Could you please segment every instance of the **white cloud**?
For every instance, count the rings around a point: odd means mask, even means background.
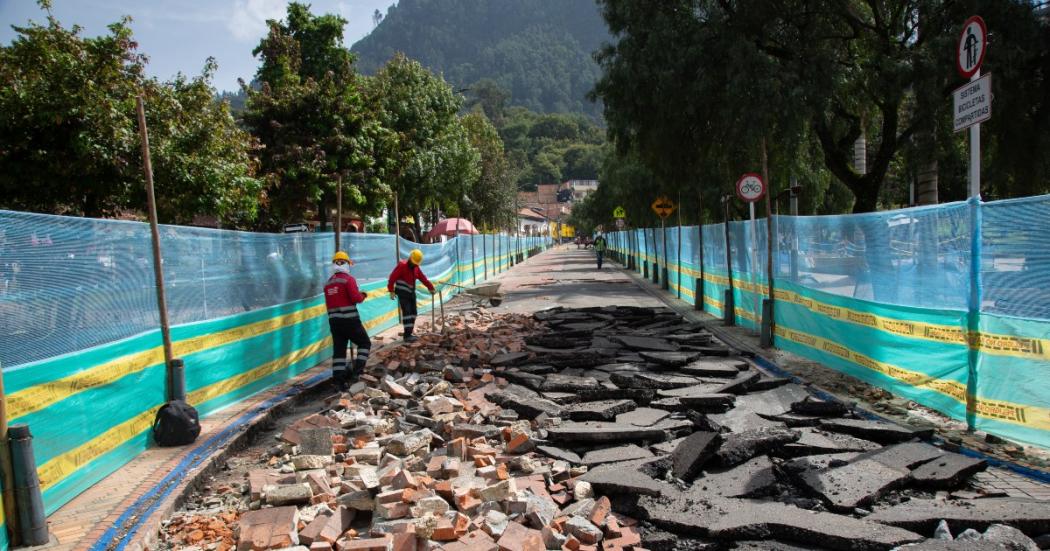
[[[235,0],[232,13],[228,21],[228,27],[235,39],[244,42],[256,40],[265,34],[267,29],[266,23],[267,19],[280,19],[285,13],[285,0]]]

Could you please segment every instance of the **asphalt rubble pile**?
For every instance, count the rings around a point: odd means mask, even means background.
[[[985,462],[927,443],[932,432],[859,417],[842,403],[821,401],[788,380],[769,376],[719,342],[700,324],[686,322],[668,309],[613,307],[545,310],[533,316],[478,313],[447,320],[441,332],[420,335],[419,341],[376,349],[367,373],[346,392],[326,399],[323,409],[286,427],[268,455],[239,486],[218,488],[208,499],[218,514],[193,513],[171,520],[166,529],[169,543],[205,550],[390,551],[598,551],[745,549],[935,550],[1038,549],[1050,533],[1050,505],[985,493],[969,484],[971,475],[987,468]]]

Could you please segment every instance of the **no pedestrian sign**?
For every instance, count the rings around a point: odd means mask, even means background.
[[[984,121],[990,119],[992,95],[991,84],[991,75],[988,74],[957,89],[953,93],[953,130],[957,132]]]
[[[738,197],[745,202],[752,203],[761,199],[765,194],[765,184],[761,177],[755,173],[745,173],[738,181],[736,185],[736,189]]]
[[[957,49],[957,69],[960,75],[966,78],[970,78],[981,68],[987,49],[987,28],[983,19],[979,16],[973,16],[964,23]]]

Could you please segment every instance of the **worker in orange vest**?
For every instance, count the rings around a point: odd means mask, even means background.
[[[353,342],[358,348],[357,357],[354,362],[352,375],[356,378],[362,373],[370,354],[371,342],[356,306],[366,300],[367,294],[360,291],[355,279],[349,273],[352,262],[346,252],[338,250],[333,257],[333,273],[324,288],[325,299],[333,342],[333,357],[332,361],[333,379],[342,389],[348,388],[350,376],[347,367],[346,355],[348,342]]]
[[[398,262],[388,279],[388,289],[391,299],[398,299],[401,310],[404,342],[412,342],[417,339],[412,336],[413,329],[417,313],[417,308],[415,291],[416,281],[421,281],[431,294],[435,294],[435,288],[422,271],[420,267],[423,260],[423,253],[419,249],[415,249],[410,252],[408,259]]]

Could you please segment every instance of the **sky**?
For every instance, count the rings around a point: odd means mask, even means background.
[[[149,57],[148,73],[162,79],[169,79],[179,72],[189,75],[199,75],[209,55],[218,61],[218,69],[212,84],[220,91],[234,91],[239,89],[237,78],[250,80],[254,75],[259,63],[250,53],[266,33],[266,20],[283,18],[287,0],[53,0],[53,13],[64,26],[81,25],[84,37],[108,33],[107,25],[126,15],[132,17],[131,27],[139,44],[139,51]],[[383,15],[396,0],[305,0],[315,13],[337,13],[349,22],[344,31],[344,43],[348,47],[371,31],[373,27],[372,15],[377,8]],[[23,26],[30,20],[43,23],[47,17],[34,0],[0,0],[0,43],[7,46],[16,35],[11,25]]]

